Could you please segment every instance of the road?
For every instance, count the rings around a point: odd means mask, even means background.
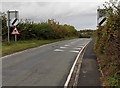
[[[3,82],[3,86],[63,86],[66,80],[70,70],[79,52],[83,46],[88,43],[91,39],[83,38],[79,38],[81,39],[76,39],[60,41],[55,43],[44,45],[43,46],[31,49],[29,49],[21,53],[20,53],[6,57],[2,59],[2,68],[3,68],[2,72]]]

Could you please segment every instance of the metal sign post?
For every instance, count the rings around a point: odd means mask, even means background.
[[[15,43],[17,40],[17,35],[15,35]]]
[[[8,25],[8,44],[10,41],[10,37],[9,39],[10,33],[9,34],[10,26],[10,13],[11,12],[7,11],[8,17],[8,23],[7,21]]]

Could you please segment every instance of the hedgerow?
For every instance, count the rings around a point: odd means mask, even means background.
[[[120,86],[120,8],[116,7],[113,3],[112,6],[107,7],[105,8],[110,10],[108,10],[109,16],[107,17],[107,21],[105,25],[101,26],[99,26],[96,32],[96,35],[95,50],[99,59],[100,65],[103,71],[104,75],[103,80],[106,81],[108,86]],[[111,10],[108,8],[112,8]]]
[[[39,40],[43,39],[41,40],[46,39],[58,39],[68,37],[73,37],[78,36],[78,31],[73,27],[75,26],[67,25],[68,24],[61,25],[53,19],[51,21],[49,18],[47,22],[38,23],[28,22],[20,22],[17,26],[17,28],[20,33],[20,35],[18,35],[18,40],[22,40],[37,39]],[[7,39],[7,30],[8,32],[7,28],[5,15],[4,17],[3,15],[2,23],[3,27],[2,25],[2,33],[3,41],[6,41]],[[14,28],[15,27],[10,27],[10,33],[12,33],[12,32]],[[14,39],[14,35],[10,35],[10,39],[12,40]]]

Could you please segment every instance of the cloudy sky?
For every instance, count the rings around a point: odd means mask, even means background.
[[[96,27],[97,22],[96,21],[97,15],[96,11],[99,5],[100,7],[106,0],[74,0],[38,0],[40,1],[36,0],[9,0],[9,3],[8,0],[2,0],[2,12],[6,12],[8,10],[18,10],[19,12],[19,18],[22,19],[30,19],[34,21],[39,22],[45,21],[52,18],[58,21],[62,24],[67,24],[75,26],[75,27],[77,30],[84,29],[95,29]]]

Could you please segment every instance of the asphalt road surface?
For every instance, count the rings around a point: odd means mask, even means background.
[[[66,80],[70,70],[79,52],[84,45],[88,43],[91,39],[85,38],[82,38],[78,39],[66,40],[50,44],[49,44],[39,47],[27,50],[21,53],[6,57],[2,59],[2,74],[3,80],[2,78],[3,84],[3,86],[63,86]]]

